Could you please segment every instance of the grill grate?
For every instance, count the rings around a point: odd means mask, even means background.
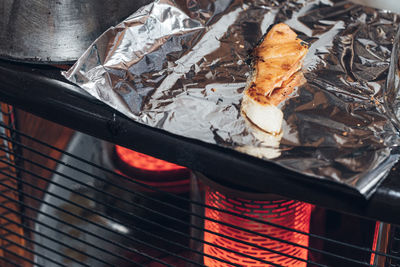
[[[11,107],[3,104],[0,128],[0,189],[0,229],[2,233],[0,252],[1,266],[207,266],[292,266],[301,262],[304,266],[326,266],[338,261],[343,266],[370,266],[371,253],[398,261],[400,257],[373,250],[368,246],[342,241],[308,231],[309,226],[305,223],[302,228],[274,220],[267,220],[248,212],[237,212],[243,203],[233,203],[229,209],[219,200],[222,196],[220,192],[202,184],[201,179],[191,174],[192,198],[188,192],[167,190],[142,181],[139,177],[130,178],[114,169],[101,157],[109,154],[101,141],[79,133],[75,134],[66,150],[54,146],[16,129]],[[297,215],[307,217],[311,211],[311,205],[290,200],[275,203],[283,206],[297,205]],[[317,240],[341,249],[332,251],[323,246],[314,246],[312,240]],[[265,200],[247,204],[262,213],[254,204],[265,205]],[[349,257],[344,251],[358,251],[359,256]],[[49,150],[61,153],[61,158],[55,157]],[[273,234],[272,228],[282,234]],[[43,173],[51,173],[50,177]]]
[[[0,213],[1,217],[0,222],[1,226],[0,233],[3,236],[7,236],[7,238],[1,239],[0,242],[1,246],[7,248],[6,250],[0,251],[0,257],[5,258],[13,259],[16,257],[22,257],[24,254],[24,250],[25,240],[16,236],[9,235],[9,233],[15,233],[21,235],[23,234],[22,223],[21,218],[10,212],[6,208],[0,207]],[[0,164],[0,170],[12,173],[16,178],[18,175],[17,170],[8,163],[15,163],[16,161],[14,154],[18,149],[15,143],[7,140],[16,140],[17,138],[15,131],[15,117],[13,107],[5,104],[1,104],[0,120],[9,128],[0,128],[1,135],[8,138],[6,139],[1,139],[2,147],[8,148],[0,151],[0,160],[3,160]],[[17,192],[19,188],[19,179],[6,179],[1,176],[1,181],[0,190],[1,194],[7,195],[11,200],[12,201],[7,201],[0,199],[0,202],[3,206],[13,210],[21,210],[21,206],[16,203],[12,200],[18,200],[19,196]],[[15,224],[11,224],[6,221],[6,219],[11,219],[15,221]],[[7,187],[1,185],[7,185]]]

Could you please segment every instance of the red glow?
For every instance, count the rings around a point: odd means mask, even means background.
[[[373,243],[372,248],[373,251],[376,251],[377,246],[377,242],[379,233],[380,223],[381,222],[377,221],[375,227]],[[370,264],[373,265],[374,263],[375,257],[375,253],[371,253],[371,255]]]
[[[121,146],[116,146],[115,149],[118,156],[122,161],[132,167],[148,171],[168,171],[179,170],[184,169],[184,167],[171,163],[149,156],[132,150],[126,148]]]
[[[310,220],[312,205],[293,200],[254,201],[235,198],[230,198],[220,193],[209,188],[206,188],[206,204],[211,206],[254,218],[267,221],[301,231],[305,232],[309,232]],[[206,217],[227,223],[259,233],[293,242],[300,245],[308,246],[309,239],[308,236],[259,223],[207,208],[205,212]],[[308,253],[307,249],[302,248],[266,238],[261,236],[229,227],[206,219],[205,224],[206,229],[267,248],[304,259],[307,259]],[[270,262],[284,266],[306,267],[307,263],[277,254],[248,245],[221,237],[205,231],[204,236],[205,241]],[[205,253],[238,265],[253,267],[266,266],[264,263],[230,252],[205,244],[204,249]],[[214,259],[204,256],[204,264],[207,266],[219,267],[232,266]]]

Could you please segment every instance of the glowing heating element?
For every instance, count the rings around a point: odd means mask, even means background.
[[[378,238],[379,235],[380,223],[378,220],[375,225],[374,235],[372,249],[374,251],[376,251]],[[371,265],[373,265],[375,260],[375,253],[371,253],[370,264]]]
[[[151,171],[168,171],[175,170],[184,169],[184,167],[171,163],[149,156],[120,146],[115,146],[116,152],[120,159],[132,167],[144,170]]]
[[[160,189],[167,192],[180,194],[189,192],[190,186],[190,172],[187,168],[165,161],[119,146],[115,146],[115,154],[114,163],[116,168],[116,172],[124,175],[143,184]],[[153,190],[131,184],[130,187],[135,187],[134,190],[153,192]]]
[[[211,189],[208,187],[205,191],[206,204],[216,208],[233,212],[242,215],[266,221],[308,233],[309,232],[310,220],[312,205],[294,200],[284,200],[280,199],[265,201],[248,200],[239,198],[231,198]],[[279,252],[306,260],[308,256],[308,250],[300,247],[273,240],[268,238],[244,231],[232,228],[209,220],[205,220],[205,228],[213,232],[218,233]],[[206,208],[205,213],[206,217],[236,226],[262,234],[292,242],[307,247],[309,240],[308,236],[246,219],[211,209]],[[283,266],[288,266],[305,267],[307,263],[296,259],[270,252],[266,250],[242,243],[238,241],[233,241],[205,231],[204,236],[205,241],[248,255]],[[213,246],[205,244],[204,249],[205,253],[238,265],[249,267],[265,267],[267,264]],[[232,266],[227,264],[205,256],[204,261],[204,265],[213,267],[224,266]]]

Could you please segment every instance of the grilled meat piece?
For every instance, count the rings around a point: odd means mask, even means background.
[[[242,111],[249,120],[263,130],[273,134],[278,134],[281,130],[283,114],[277,106],[289,96],[293,91],[295,87],[301,85],[305,81],[304,77],[300,71],[303,60],[309,48],[302,40],[298,39],[296,33],[285,24],[281,23],[272,27],[260,45],[254,49],[254,58],[253,62],[254,70],[244,94],[242,105]]]

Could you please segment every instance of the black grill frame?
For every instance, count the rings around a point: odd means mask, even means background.
[[[400,179],[400,163],[397,164],[368,200],[353,190],[335,183],[307,177],[287,170],[279,166],[227,149],[204,143],[199,141],[181,137],[136,123],[85,93],[79,88],[66,81],[60,74],[60,69],[51,66],[35,65],[8,62],[0,60],[0,100],[47,119],[77,130],[134,150],[187,167],[205,174],[220,183],[234,188],[254,193],[274,193],[287,197],[315,204],[332,209],[390,223],[400,224],[400,213],[392,212],[400,209]],[[249,179],[253,183],[246,183]]]

